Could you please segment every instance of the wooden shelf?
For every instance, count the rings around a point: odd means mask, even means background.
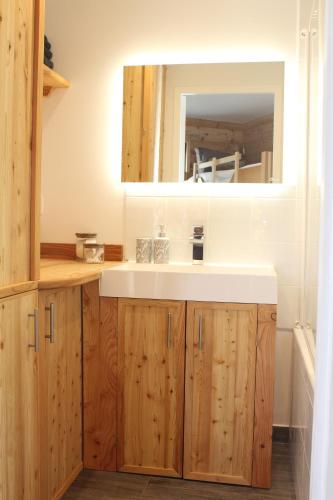
[[[70,82],[63,77],[55,71],[51,69],[44,65],[43,72],[43,95],[48,96],[54,89],[59,88],[67,88],[70,86]]]

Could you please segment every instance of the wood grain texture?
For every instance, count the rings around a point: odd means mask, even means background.
[[[53,500],[60,500],[73,483],[77,478],[83,469],[83,463],[80,463],[74,468],[72,472],[67,478],[60,488],[54,495],[52,499]]]
[[[237,484],[250,485],[252,478],[252,455],[253,437],[257,315],[257,305],[188,302],[187,310],[185,423],[184,458],[184,478]],[[202,326],[202,340],[200,341],[200,321]]]
[[[22,283],[18,283],[14,285],[10,285],[3,287],[0,288],[0,299],[15,295],[29,291],[34,290],[38,288],[38,282],[34,281],[29,281]]]
[[[39,279],[40,265],[40,235],[41,193],[41,153],[42,131],[42,109],[43,75],[44,43],[45,4],[43,0],[35,0],[34,27],[34,48],[33,61],[32,118],[31,157],[32,162],[31,173],[31,177],[30,222],[30,243],[31,247],[30,260],[30,279],[35,280]]]
[[[258,305],[258,327],[256,377],[255,406],[255,419],[254,434],[253,457],[253,469],[252,482],[253,486],[264,488],[271,488],[271,482],[272,435],[273,415],[273,402],[274,390],[275,356],[276,314],[276,305]]]
[[[1,77],[0,94],[0,149],[1,153],[0,170],[1,187],[0,204],[1,223],[0,228],[0,285],[14,284],[30,280],[30,210],[32,161],[31,148],[32,126],[33,78],[34,5],[34,0],[2,0],[1,5],[0,55],[0,73]]]
[[[117,245],[105,244],[105,252],[104,256],[106,261],[123,261],[124,257],[124,249],[123,245]]]
[[[116,467],[116,402],[117,380],[117,309],[118,300],[110,298],[99,298],[99,285],[97,281],[83,286],[83,356],[84,392],[84,467],[89,469],[115,471]]]
[[[41,498],[46,500],[54,498],[63,487],[68,484],[70,478],[74,479],[75,471],[79,472],[82,461],[82,350],[81,323],[81,287],[74,287],[59,290],[39,292],[41,345],[39,382],[41,425],[40,439],[41,461]],[[55,342],[51,343],[45,336],[50,334],[50,312],[45,309],[52,303],[55,305]]]
[[[158,110],[164,95],[163,89],[164,83],[163,67],[146,65],[148,66],[133,66],[124,68],[124,89],[123,112],[122,171],[122,182],[153,182],[155,157],[155,149],[160,150],[161,139],[163,139],[163,133],[161,133],[157,144],[156,137],[157,125],[161,128],[161,124],[157,124]],[[160,114],[163,118],[163,103]]]
[[[181,477],[182,473],[184,380],[185,309],[185,303],[180,301],[128,299],[119,299],[118,322],[118,433],[117,466],[118,470],[145,474]]]
[[[0,500],[12,500],[17,499],[24,500],[39,499],[39,460],[38,435],[39,431],[38,408],[38,358],[33,349],[28,347],[29,343],[34,343],[34,319],[29,316],[38,305],[38,293],[34,291],[6,299],[0,300],[0,445]]]
[[[43,93],[44,97],[49,95],[54,89],[67,88],[70,86],[70,82],[55,71],[44,64],[42,68],[43,70],[43,76],[42,80],[43,86]]]
[[[76,260],[76,245],[73,243],[41,243],[40,250],[41,258],[57,259],[61,259]]]
[[[143,80],[143,67],[137,66],[124,68],[123,126],[122,145],[122,182],[137,182],[142,180],[141,169],[141,154],[142,134]]]
[[[75,286],[93,281],[100,280],[102,270],[110,268],[118,264],[114,262],[105,262],[102,264],[87,264],[79,261],[75,261],[52,259],[41,259],[41,273],[38,285],[39,289],[51,289]]]
[[[41,243],[41,258],[68,260],[76,260],[76,245],[71,243]],[[123,261],[123,245],[117,245],[105,244],[105,261]]]

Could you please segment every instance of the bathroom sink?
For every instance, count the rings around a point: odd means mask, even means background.
[[[247,303],[277,304],[277,277],[274,268],[268,265],[262,266],[248,266],[218,265],[208,264],[202,265],[180,264],[139,264],[132,262],[126,262],[108,269],[103,269],[99,295],[106,297],[140,298],[155,299],[184,300]]]

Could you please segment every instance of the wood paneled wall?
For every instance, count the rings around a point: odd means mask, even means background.
[[[122,167],[122,181],[133,182],[145,182],[153,180],[156,147],[160,152],[160,145],[164,131],[161,125],[163,114],[164,90],[165,80],[164,75],[166,68],[158,66],[134,66],[124,68],[123,126]],[[160,141],[157,134],[159,129]]]
[[[242,152],[243,144],[245,147],[245,160],[247,164],[255,163],[260,161],[262,151],[273,151],[273,140],[274,116],[268,116],[263,118],[252,120],[246,123],[242,124],[192,118],[188,118],[186,122],[186,140],[191,149],[191,164],[196,161],[194,148],[206,148],[232,154],[236,151]]]
[[[244,141],[247,163],[255,163],[260,162],[261,152],[265,151],[269,151],[273,152],[274,117],[274,115],[251,121],[245,124],[244,137]]]
[[[191,143],[192,148],[199,147],[228,152],[232,154],[241,148],[244,142],[244,138],[243,127],[238,124],[233,124],[226,122],[200,119],[188,118],[186,121],[186,141]]]

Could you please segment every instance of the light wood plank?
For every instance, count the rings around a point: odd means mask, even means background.
[[[38,286],[40,290],[47,289],[52,289],[75,286],[98,280],[99,280],[103,269],[108,269],[118,264],[115,262],[105,262],[101,264],[88,264],[77,261],[50,259],[41,259],[41,274]]]
[[[35,0],[34,33],[33,75],[32,103],[32,126],[31,149],[31,185],[30,208],[31,217],[30,230],[30,244],[31,248],[30,259],[30,279],[35,280],[39,280],[40,270],[40,240],[41,188],[41,153],[42,131],[42,106],[43,84],[44,33],[45,4],[44,0]]]
[[[117,467],[121,471],[181,477],[182,472],[183,426],[184,371],[185,303],[174,301],[130,299],[119,299],[118,328],[118,430]]]
[[[39,292],[41,319],[40,388],[41,433],[40,437],[41,457],[41,497],[46,500],[52,498],[69,482],[82,463],[82,367],[81,310],[81,287],[74,287],[53,291]],[[46,309],[52,302],[55,306],[55,340],[52,344],[45,336],[50,335],[50,312]]]
[[[187,315],[185,424],[184,459],[184,478],[249,485],[252,479],[252,458],[254,411],[255,366],[257,318],[257,305],[188,302]],[[200,328],[203,336],[200,341]]]
[[[116,471],[116,424],[117,358],[117,314],[118,300],[110,298],[99,298],[99,289],[98,282],[93,282],[83,287],[83,340],[84,392],[84,466],[90,469]]]
[[[275,361],[276,310],[276,305],[258,305],[258,330],[257,353],[256,376],[255,409],[254,443],[253,456],[253,473],[252,484],[257,487],[264,488],[271,488],[271,482],[272,437],[273,413],[274,379]]]
[[[122,182],[134,182],[141,181],[141,155],[142,133],[142,120],[143,104],[142,100],[143,88],[143,67],[140,66],[124,67],[124,86],[123,109],[123,127],[122,150]]]
[[[33,348],[27,346],[34,343],[34,319],[30,316],[38,305],[38,297],[37,292],[29,292],[6,299],[0,300],[0,496],[1,500],[12,500],[17,499],[24,500],[39,499],[39,449],[38,445],[39,431],[38,408],[38,358]]]
[[[10,285],[3,287],[0,288],[0,299],[3,298],[33,290],[38,288],[38,283],[35,281],[29,281],[31,282],[18,283],[14,285]]]
[[[32,157],[31,153],[33,81],[34,4],[34,0],[3,0],[1,4],[0,57],[0,73],[1,77],[0,94],[0,149],[1,153],[0,172],[1,183],[0,200],[0,286],[28,281],[30,280],[30,212]]]
[[[52,500],[60,500],[72,484],[82,471],[83,469],[83,463],[79,463],[73,470],[66,480],[55,494]]]
[[[44,64],[42,68],[43,72],[42,80],[43,86],[43,96],[48,96],[55,89],[65,88],[69,88],[70,82],[58,73]]]

